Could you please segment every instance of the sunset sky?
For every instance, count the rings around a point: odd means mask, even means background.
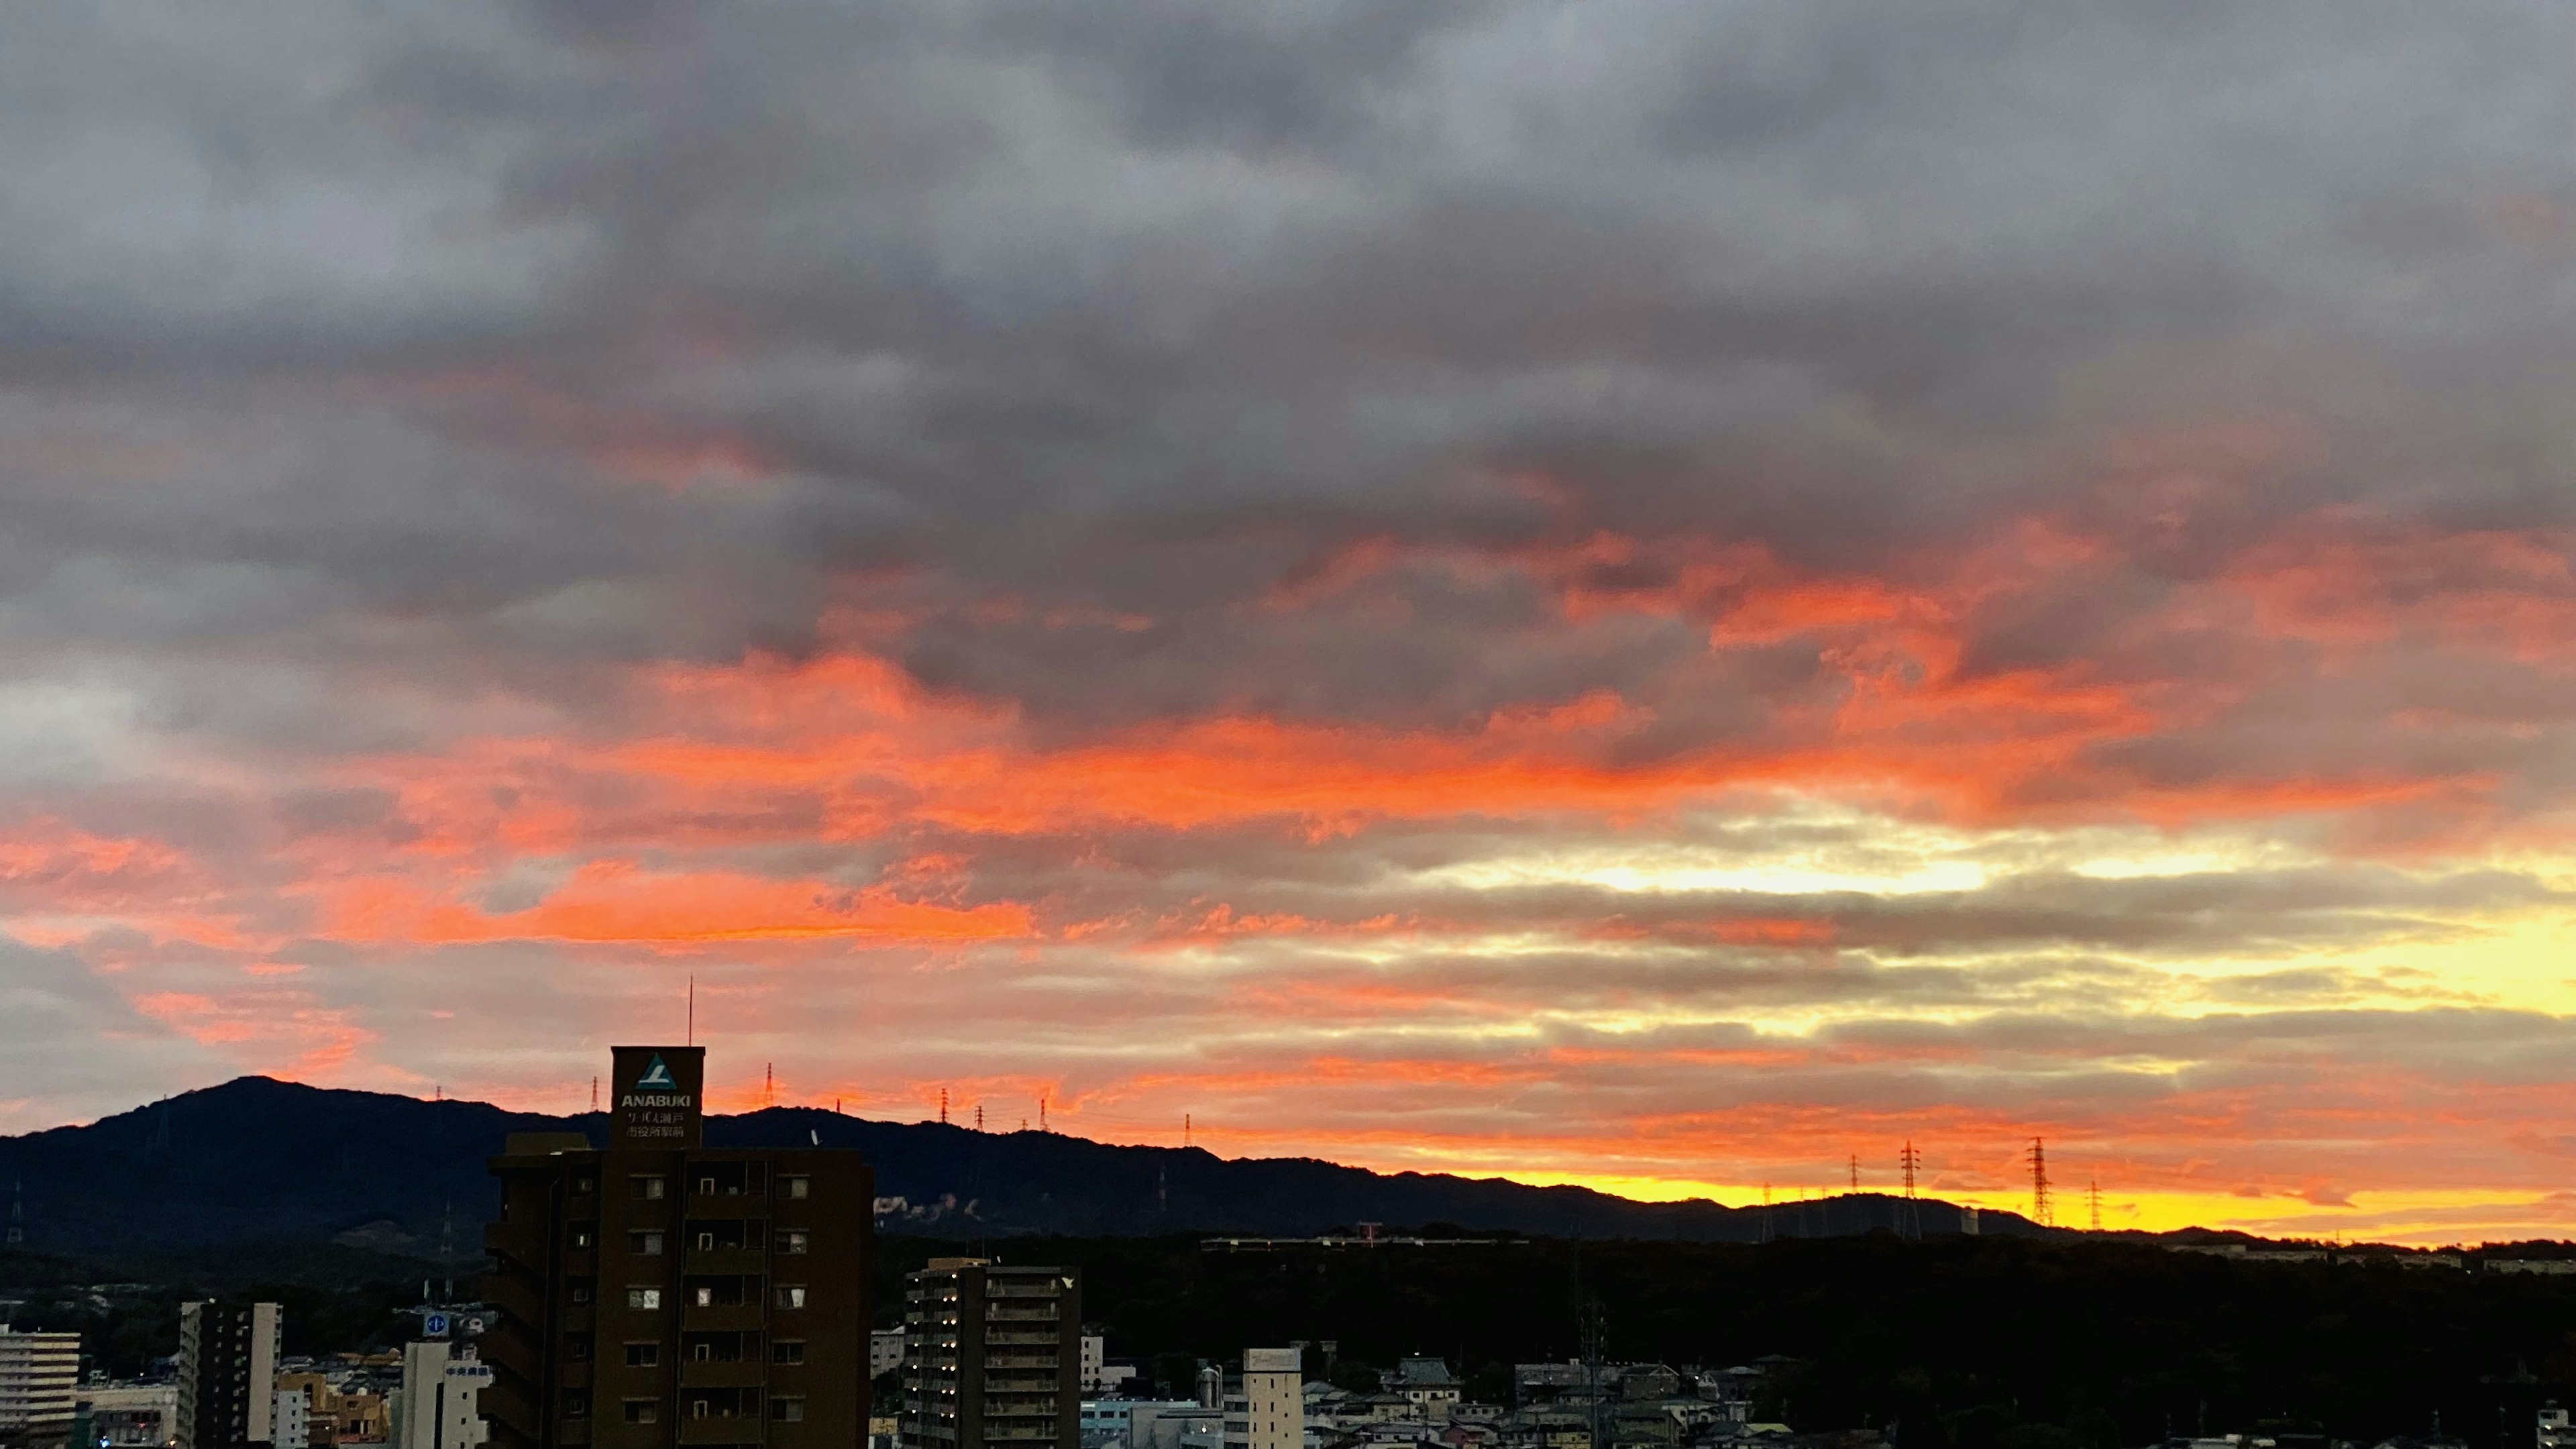
[[[937,1110],[1118,1140],[1334,1160],[1739,1201],[1890,1182],[1909,1137],[1939,1195],[2027,1211],[2021,1152],[2043,1136],[2072,1223],[2097,1180],[2106,1224],[2445,1241],[2576,1233],[2576,5],[2508,4],[1238,3],[31,5],[0,10],[0,1133],[80,1121],[241,1074],[578,1111],[611,1042],[678,1039],[690,978],[717,1109],[779,1099],[913,1121]]]

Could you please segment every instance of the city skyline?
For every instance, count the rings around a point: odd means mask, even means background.
[[[714,1111],[772,1099],[917,1121],[937,1106],[1101,1138],[1484,1176],[1743,1203],[1924,1154],[1923,1191],[2023,1211],[2034,1137],[2073,1204],[2098,1182],[2105,1225],[2440,1242],[2574,1235],[2576,812],[2576,176],[2564,6],[2182,8],[1737,2],[1710,6],[787,4],[750,11],[490,2],[435,6],[16,9],[0,25],[0,1134],[81,1121],[242,1074],[577,1111],[611,1040],[715,1045]]]

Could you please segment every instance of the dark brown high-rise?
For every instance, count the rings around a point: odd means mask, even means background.
[[[615,1107],[604,1151],[579,1134],[513,1134],[490,1168],[502,1181],[501,1217],[485,1233],[493,1264],[484,1295],[499,1314],[480,1342],[495,1379],[482,1395],[494,1449],[666,1449],[679,1445],[782,1449],[864,1449],[868,1411],[868,1271],[874,1195],[872,1173],[856,1152],[824,1149],[712,1150],[702,1147],[703,1049],[691,1047],[615,1047]]]

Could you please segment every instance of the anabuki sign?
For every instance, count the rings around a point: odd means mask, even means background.
[[[614,1046],[613,1069],[616,1093],[611,1148],[693,1149],[701,1145],[703,1105],[702,1092],[704,1048],[689,1047]]]

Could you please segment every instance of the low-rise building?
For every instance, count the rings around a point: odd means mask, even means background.
[[[175,1444],[178,1394],[176,1384],[113,1384],[92,1386],[81,1390],[78,1397],[90,1406],[92,1442],[108,1449],[156,1449]]]

